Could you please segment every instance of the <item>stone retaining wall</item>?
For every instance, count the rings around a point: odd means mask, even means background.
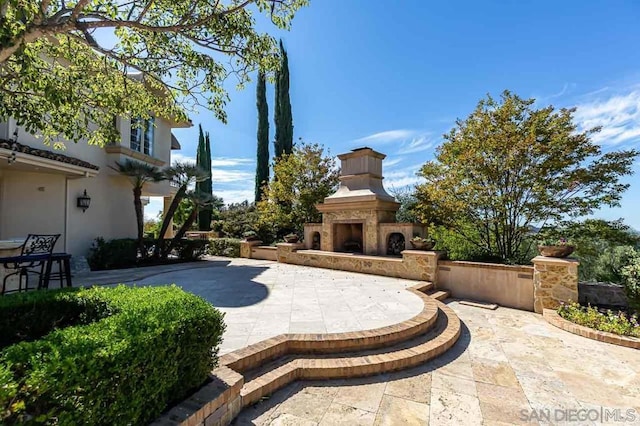
[[[588,304],[601,306],[624,307],[628,306],[626,295],[623,286],[618,284],[597,282],[591,283],[581,283],[578,284],[578,300],[580,304]]]
[[[438,263],[438,278],[439,286],[448,290],[455,297],[484,302],[495,303],[502,306],[531,311],[534,310],[534,293],[533,276],[534,268],[530,266],[517,266],[461,261],[440,261]]]
[[[534,266],[516,266],[471,262],[456,262],[441,260],[443,253],[434,251],[403,250],[401,258],[392,257],[359,255],[313,250],[305,250],[305,243],[282,243],[277,245],[277,261],[285,263],[416,280],[432,282],[436,288],[446,289],[455,297],[498,304],[503,306],[543,313],[543,309],[555,309],[563,302],[578,301],[578,261],[574,259],[561,259],[538,256],[532,260]],[[247,257],[272,260],[272,252],[266,254],[255,248],[261,242],[242,242],[242,257]]]

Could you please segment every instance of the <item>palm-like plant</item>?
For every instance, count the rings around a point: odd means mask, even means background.
[[[176,163],[164,171],[165,178],[174,183],[178,189],[168,209],[164,214],[164,218],[160,230],[155,255],[158,256],[161,252],[164,240],[164,236],[172,219],[176,212],[181,201],[185,196],[189,187],[197,182],[204,181],[208,176],[207,172],[196,165],[191,163]],[[169,253],[162,249],[162,256],[165,257]]]
[[[142,258],[146,257],[146,251],[144,245],[144,228],[142,200],[142,191],[146,183],[154,182],[158,182],[166,179],[165,175],[155,166],[140,162],[127,159],[121,162],[116,162],[114,166],[109,166],[114,170],[130,179],[133,186],[134,206],[137,220],[138,246]]]
[[[196,191],[187,191],[184,197],[189,200],[193,206],[189,215],[172,240],[166,252],[169,253],[185,235],[190,228],[194,224],[200,210],[206,208],[210,208],[221,201],[219,198],[207,193]]]

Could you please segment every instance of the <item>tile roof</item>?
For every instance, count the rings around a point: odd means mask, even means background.
[[[70,156],[51,151],[35,148],[15,142],[3,139],[0,139],[0,148],[1,148],[31,155],[72,165],[89,169],[99,170],[99,166],[90,163]]]

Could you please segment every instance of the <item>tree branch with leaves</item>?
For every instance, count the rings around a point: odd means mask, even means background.
[[[105,144],[118,138],[112,122],[117,116],[139,116],[145,118],[151,113],[172,120],[185,119],[185,111],[201,106],[211,109],[219,120],[226,121],[225,106],[229,96],[223,86],[232,76],[240,87],[249,81],[249,74],[256,69],[271,73],[279,68],[278,46],[274,38],[255,29],[255,13],[266,13],[276,27],[287,29],[297,9],[307,4],[307,0],[197,0],[186,2],[163,0],[80,0],[61,2],[0,0],[0,118],[13,117],[29,131],[43,136],[46,142],[66,139],[76,142],[84,138],[93,144]],[[145,78],[131,78],[131,73],[142,73]]]

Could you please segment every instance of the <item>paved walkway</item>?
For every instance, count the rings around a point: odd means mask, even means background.
[[[259,404],[244,410],[236,420],[235,425],[416,425],[601,424],[607,407],[610,414],[608,424],[640,424],[640,351],[589,340],[558,329],[548,324],[537,314],[504,308],[491,311],[450,302],[465,325],[462,336],[456,345],[443,356],[418,368],[396,373],[353,380],[293,383]],[[402,288],[412,285],[410,281],[252,260],[212,258],[209,262],[88,274],[75,280],[76,284],[131,282],[152,285],[174,283],[205,298],[225,312],[228,327],[222,349],[223,353],[283,332],[335,332],[367,329],[397,323],[413,316],[422,309],[422,301]]]
[[[635,422],[609,419],[606,424],[640,424],[640,351],[593,341],[560,330],[546,323],[542,317],[533,313],[503,308],[493,311],[461,305],[452,301],[451,306],[467,326],[456,345],[442,357],[417,368],[401,372],[360,379],[294,383],[272,395],[269,399],[243,411],[234,424],[239,425],[427,425],[600,424],[601,407],[623,409],[614,413],[628,420],[635,416]],[[588,416],[595,421],[579,421],[578,415]]]
[[[119,282],[155,285],[176,283],[186,290],[203,297],[225,313],[226,330],[220,352],[222,354],[283,333],[320,333],[358,331],[396,324],[417,315],[424,308],[420,298],[404,289],[415,282],[406,280],[283,264],[273,262],[245,259],[210,258],[209,262],[92,273],[74,280],[79,285],[87,285],[95,283],[107,284]]]

